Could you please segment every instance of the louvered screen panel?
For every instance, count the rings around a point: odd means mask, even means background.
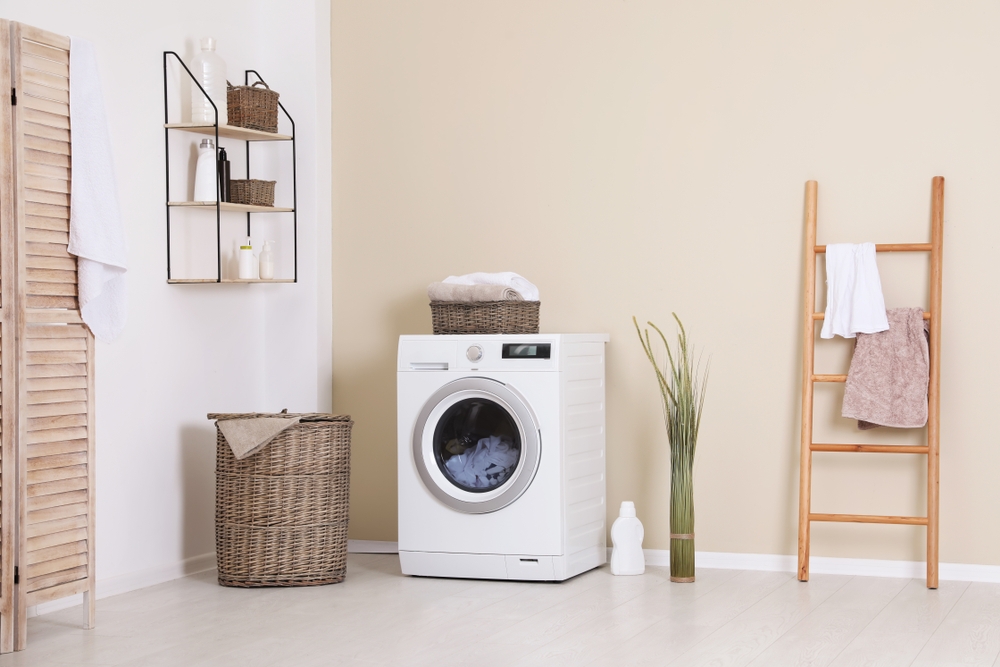
[[[15,527],[18,517],[16,506],[18,482],[15,449],[17,430],[16,410],[18,394],[16,384],[16,258],[17,246],[16,239],[14,134],[12,99],[5,94],[0,94],[0,652],[9,652],[14,649],[15,598],[13,579],[16,552]],[[0,83],[12,82],[10,28],[9,21],[0,20]]]
[[[88,544],[85,532],[88,527],[89,501],[88,477],[87,334],[81,325],[27,323],[23,347],[25,373],[22,382],[27,390],[27,399],[20,416],[26,427],[22,445],[26,450],[26,550],[21,584],[28,595],[29,604],[41,596],[34,593],[41,591],[47,598],[61,591],[52,587],[63,586],[78,593],[70,583],[87,579]],[[28,300],[52,298],[47,295],[32,295],[34,283],[28,282]]]
[[[15,23],[14,71],[18,84],[15,141],[18,163],[18,299],[22,307],[21,344],[18,354],[18,428],[22,484],[18,596],[26,607],[93,589],[93,338],[80,319],[77,292],[76,258],[68,253],[71,159],[69,104],[69,40]],[[26,637],[23,622],[17,627],[16,648],[22,648]],[[87,595],[87,605],[92,623],[93,595]]]

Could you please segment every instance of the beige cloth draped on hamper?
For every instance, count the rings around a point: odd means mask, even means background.
[[[842,416],[859,420],[859,428],[864,429],[886,426],[900,428],[919,428],[926,424],[928,412],[929,354],[922,308],[900,308],[887,311],[889,327],[887,331],[871,334],[858,334],[856,346],[850,367],[845,388]]]
[[[301,417],[262,417],[256,418],[218,420],[218,427],[225,438],[237,460],[242,460],[260,451],[279,434],[299,422]]]

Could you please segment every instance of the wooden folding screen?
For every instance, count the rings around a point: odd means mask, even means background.
[[[17,430],[16,423],[16,411],[17,399],[15,342],[16,282],[16,223],[14,202],[15,198],[13,148],[13,111],[10,99],[0,90],[0,652],[10,652],[14,645],[14,567],[16,550],[14,526],[17,522],[16,493],[18,486],[15,447]],[[0,19],[0,85],[11,80],[11,53],[10,28],[7,21]]]
[[[0,652],[25,648],[27,607],[83,592],[85,627],[94,626],[94,429],[93,392],[94,339],[81,319],[77,297],[77,260],[68,253],[71,157],[69,105],[69,39],[19,23],[0,21],[0,80],[11,80],[11,96],[0,95],[0,353],[0,435],[0,546]]]
[[[808,181],[806,189],[805,288],[803,335],[802,402],[798,552],[798,579],[805,582],[809,576],[811,523],[815,521],[926,526],[926,585],[933,590],[938,587],[939,450],[941,317],[944,195],[944,177],[937,176],[932,179],[931,243],[876,244],[876,252],[930,252],[930,305],[923,318],[929,321],[929,349],[930,357],[928,399],[928,413],[925,445],[827,444],[813,442],[813,391],[815,382],[846,382],[847,376],[843,374],[816,374],[814,366],[815,330],[817,322],[824,320],[824,313],[816,311],[816,256],[826,252],[826,245],[816,245],[817,213],[817,181]],[[855,515],[811,512],[812,452],[918,454],[927,455],[927,503],[926,516]]]

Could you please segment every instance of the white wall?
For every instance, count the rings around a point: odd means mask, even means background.
[[[214,427],[205,417],[208,412],[275,410],[308,411],[329,410],[331,361],[329,251],[329,4],[326,0],[132,2],[125,0],[77,3],[70,0],[3,0],[0,15],[58,33],[86,38],[96,45],[110,121],[129,248],[129,324],[120,340],[97,349],[97,560],[98,594],[138,585],[210,563],[214,545]],[[166,285],[165,255],[163,104],[162,51],[174,50],[188,57],[203,35],[216,36],[232,82],[242,82],[244,68],[257,69],[281,94],[281,100],[296,121],[298,139],[299,285]],[[189,237],[174,252],[196,252]],[[286,259],[280,270],[292,270]]]

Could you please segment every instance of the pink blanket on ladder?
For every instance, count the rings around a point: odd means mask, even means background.
[[[887,311],[889,330],[872,334],[858,334],[856,345],[845,387],[842,417],[859,420],[859,428],[866,429],[882,426],[901,428],[919,428],[926,424],[928,411],[929,353],[922,308],[900,308]]]

